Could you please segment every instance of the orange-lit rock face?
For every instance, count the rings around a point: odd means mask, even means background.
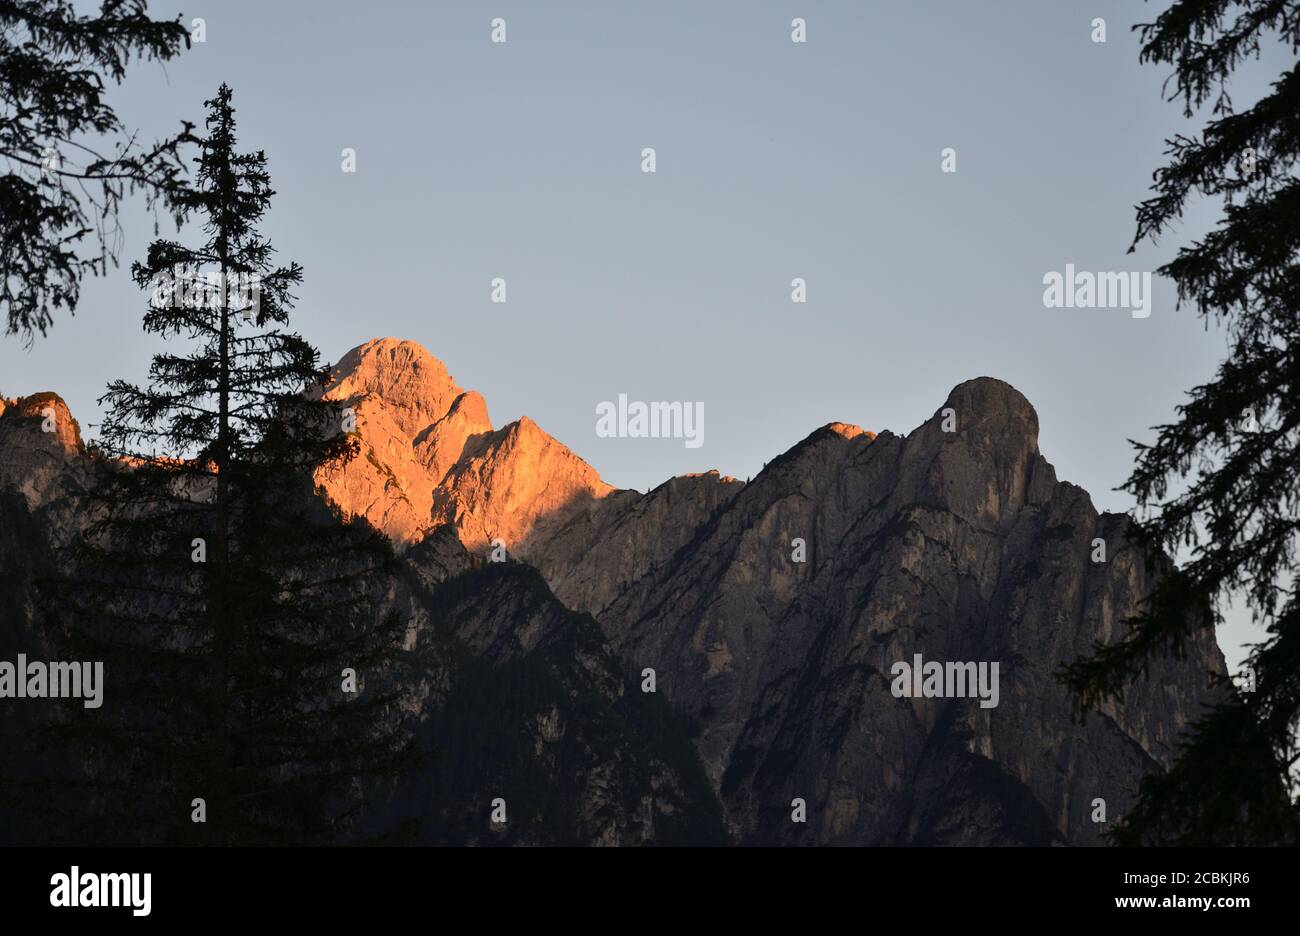
[[[345,465],[321,466],[315,477],[328,496],[349,513],[363,516],[399,544],[417,542],[429,527],[433,490],[450,464],[458,458],[468,436],[492,430],[482,399],[461,391],[443,365],[417,343],[378,338],[351,350],[336,366],[324,396],[351,407],[361,453]]]
[[[401,545],[420,541],[434,525],[455,524],[466,547],[480,552],[499,538],[509,551],[522,546],[543,520],[549,523],[613,491],[592,468],[526,417],[494,432],[483,396],[458,387],[443,365],[418,343],[385,338],[370,341],[348,353],[337,365],[324,397],[346,403],[355,415],[360,454],[345,466],[325,466],[316,475],[327,495],[349,513],[362,515]]]
[[[588,464],[526,417],[484,437],[473,439],[434,492],[433,516],[435,523],[455,523],[467,548],[481,552],[498,538],[508,549],[527,554],[530,541],[615,491]]]
[[[856,425],[840,422],[832,422],[823,427],[846,439],[852,439],[857,437],[863,435],[869,440],[874,440],[877,435],[873,432],[865,430]]]
[[[1097,642],[1113,643],[1150,590],[1158,572],[1126,544],[1127,518],[1097,512],[1085,491],[1061,481],[1038,449],[1038,415],[1020,392],[1000,381],[980,377],[957,386],[932,417],[903,437],[835,421],[815,430],[745,483],[712,471],[670,479],[646,494],[610,488],[583,460],[526,418],[494,430],[482,397],[457,386],[442,364],[413,342],[382,339],[360,346],[341,361],[325,394],[352,407],[360,453],[349,465],[317,474],[329,497],[408,547],[402,564],[429,594],[391,582],[392,607],[409,616],[408,646],[415,649],[435,618],[451,627],[481,663],[539,657],[558,684],[556,699],[585,699],[575,711],[602,711],[624,699],[622,673],[655,669],[663,695],[694,725],[689,743],[740,840],[787,843],[1096,844],[1100,833],[1088,806],[1097,790],[1115,790],[1121,815],[1143,772],[1174,757],[1180,729],[1220,692],[1205,677],[1226,672],[1211,631],[1202,631],[1184,659],[1163,658],[1099,719],[1077,724],[1055,668]],[[61,551],[85,521],[94,476],[67,408],[53,393],[0,401],[0,533],[12,558]],[[919,651],[929,659],[1000,661],[1004,680],[1000,708],[896,703],[884,674]],[[609,783],[593,768],[629,756],[591,741],[613,737],[604,725],[554,717],[563,706],[529,714],[540,751],[566,731],[583,735],[592,787],[581,795],[607,812]],[[408,687],[412,710],[434,712],[456,677],[455,664],[431,651],[427,676]],[[821,818],[803,833],[785,819],[790,801],[825,781]],[[495,538],[524,563],[477,574],[465,547],[484,554]],[[685,790],[680,772],[651,781],[657,803],[665,790]],[[465,573],[454,601],[437,599],[437,585]],[[641,736],[614,737],[623,753],[644,744]],[[556,784],[585,775],[567,760]],[[1108,561],[1091,558],[1098,538],[1110,549]],[[612,834],[602,818],[590,840]]]

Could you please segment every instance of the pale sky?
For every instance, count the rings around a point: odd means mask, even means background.
[[[746,479],[814,429],[835,419],[904,434],[933,414],[956,383],[982,374],[1005,379],[1024,393],[1040,414],[1040,447],[1062,478],[1087,488],[1099,509],[1125,510],[1131,501],[1116,490],[1133,464],[1128,438],[1149,439],[1190,387],[1209,378],[1226,345],[1187,308],[1176,312],[1171,284],[1156,277],[1151,317],[1137,320],[1121,309],[1044,309],[1042,276],[1052,270],[1150,271],[1215,216],[1199,208],[1165,244],[1126,255],[1141,201],[1169,134],[1198,129],[1159,96],[1165,70],[1140,64],[1132,22],[1153,18],[1164,5],[1114,0],[878,0],[774,2],[276,2],[233,0],[182,5],[154,0],[153,14],[204,18],[207,40],[165,67],[141,64],[114,97],[126,122],[153,136],[195,119],[222,80],[233,85],[243,145],[266,150],[277,196],[264,228],[282,254],[306,268],[295,325],[332,360],[372,336],[416,339],[443,361],[462,386],[483,392],[496,426],[526,414],[586,459],[612,484],[645,490],[674,475],[711,469]],[[57,390],[93,437],[97,397],[111,378],[142,376],[154,347],[139,331],[146,299],[125,273],[153,236],[139,201],[124,212],[123,268],[85,286],[80,311],[27,351],[17,338],[0,340],[0,393]],[[597,437],[595,407],[624,393],[634,400],[703,401],[706,443]],[[1239,87],[1243,105],[1287,63],[1271,55]],[[1251,629],[1237,621],[1219,635],[1230,662]],[[807,280],[807,304],[790,302],[792,278]],[[808,42],[790,42],[792,18],[806,19]],[[490,302],[492,278],[506,279],[508,302]],[[492,18],[505,18],[507,42],[489,42]],[[657,173],[641,172],[642,148],[656,149]],[[957,172],[940,172],[943,148],[957,150]],[[357,173],[340,171],[343,148],[356,149]],[[1093,18],[1106,19],[1107,42],[1092,42]]]

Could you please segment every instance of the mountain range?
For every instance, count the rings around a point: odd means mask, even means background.
[[[1025,397],[1005,382],[981,377],[956,386],[926,422],[902,436],[835,421],[815,430],[746,483],[714,472],[672,478],[647,493],[615,488],[569,448],[526,417],[495,429],[482,394],[460,388],[440,361],[415,342],[383,338],[353,348],[333,368],[326,395],[349,408],[360,456],[315,473],[321,495],[387,534],[399,548],[402,570],[384,596],[408,618],[406,658],[395,678],[436,759],[427,770],[379,793],[380,811],[426,818],[419,840],[429,844],[1095,844],[1134,800],[1140,778],[1171,763],[1183,728],[1217,698],[1225,661],[1211,635],[1157,664],[1119,701],[1079,722],[1055,673],[1060,664],[1118,638],[1159,575],[1126,540],[1126,517],[1096,511],[1086,491],[1061,480],[1038,449],[1038,416]],[[93,482],[78,424],[57,394],[0,400],[0,626],[5,645],[35,648],[29,583],[53,563],[77,529],[79,501]],[[997,706],[969,697],[901,696],[893,690],[897,663],[929,661],[998,664]],[[507,823],[487,819],[497,797],[509,806]]]

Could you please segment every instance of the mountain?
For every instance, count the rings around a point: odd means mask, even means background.
[[[1096,844],[1103,833],[1098,800],[1112,823],[1133,803],[1139,778],[1170,763],[1183,727],[1219,696],[1210,676],[1226,672],[1211,636],[1157,665],[1124,699],[1079,724],[1053,672],[1097,642],[1114,642],[1158,576],[1126,544],[1124,516],[1098,513],[1084,490],[1060,480],[1038,449],[1038,417],[1024,396],[1003,382],[983,377],[957,386],[930,419],[904,436],[831,422],[773,460],[748,484],[713,472],[670,479],[647,494],[613,488],[579,456],[527,418],[494,429],[482,395],[459,388],[443,364],[416,343],[385,338],[366,342],[341,358],[324,393],[348,405],[361,454],[345,467],[316,472],[323,496],[387,533],[401,549],[403,569],[387,595],[409,618],[407,666],[395,673],[435,760],[428,770],[378,797],[390,815],[424,813],[423,843],[552,843],[717,842],[804,844]],[[76,522],[75,499],[88,482],[85,451],[60,400],[50,434],[33,422],[36,403],[9,400],[0,416],[0,452],[24,469],[0,473],[0,505],[56,545]],[[969,697],[898,697],[894,666],[916,659],[998,668],[997,705]],[[506,826],[486,823],[488,804],[499,795],[511,805]]]
[[[429,844],[721,844],[727,840],[721,810],[691,745],[687,725],[660,697],[640,694],[591,617],[566,608],[552,596],[537,571],[518,563],[484,566],[445,528],[423,536],[407,550],[405,564],[393,578],[378,583],[381,596],[408,616],[408,641],[400,666],[375,678],[375,686],[396,684],[426,756],[424,767],[399,785],[372,790],[375,806],[355,830],[362,838],[400,834],[396,841]],[[84,525],[96,473],[107,464],[82,444],[77,424],[57,394],[0,400],[0,558],[7,570],[0,583],[0,661],[50,658],[35,599],[37,580],[70,570],[64,548]],[[34,783],[43,791],[50,764],[34,742],[41,706],[0,704],[0,845],[80,841],[77,824],[50,825],[51,811],[31,796]],[[412,366],[398,383],[347,386],[339,391],[355,395],[368,452],[333,490],[341,496],[367,492],[376,472],[373,443],[422,420],[443,421],[459,393],[439,412],[433,394],[447,376],[432,368],[421,386]],[[378,483],[381,496],[367,500],[378,520],[399,526],[413,515],[392,508],[397,492]],[[412,480],[423,461],[393,459],[417,496]],[[506,800],[509,822],[488,822],[494,800]],[[517,433],[501,431],[501,450],[518,454]],[[437,446],[428,446],[429,464],[436,464]],[[101,711],[112,714],[110,697]]]
[[[1123,815],[1142,773],[1169,761],[1179,729],[1211,697],[1204,671],[1223,672],[1222,658],[1211,641],[1197,646],[1186,662],[1165,661],[1119,705],[1081,726],[1072,724],[1070,701],[1052,677],[1057,664],[1117,636],[1152,582],[1123,538],[1123,518],[1098,514],[1080,488],[1060,482],[1037,448],[1037,417],[1027,401],[1004,382],[982,379],[956,387],[934,418],[903,438],[886,432],[875,437],[842,424],[824,427],[772,462],[751,484],[694,488],[715,499],[683,545],[611,591],[594,584],[614,538],[633,538],[653,506],[605,522],[580,550],[556,550],[551,556],[577,555],[574,568],[541,562],[562,601],[595,615],[630,666],[656,666],[667,698],[703,728],[696,744],[737,834],[748,840],[783,842],[946,843],[1095,842],[1100,829],[1091,819],[1094,798],[1104,798],[1111,816]],[[892,665],[920,654],[927,660],[1000,662],[1000,705],[987,710],[967,699],[898,699],[890,691]],[[788,821],[795,796],[809,804],[808,828]],[[793,543],[806,543],[807,562],[792,562]],[[1095,540],[1105,542],[1106,562],[1092,562]],[[955,432],[942,431],[944,411],[956,414]],[[646,498],[668,500],[676,493],[663,487]]]
[[[325,396],[352,407],[363,455],[339,471],[321,470],[316,478],[329,497],[353,514],[363,516],[399,543],[416,542],[438,525],[454,524],[467,547],[480,552],[498,538],[509,545],[526,543],[538,524],[554,523],[582,505],[614,493],[588,465],[526,417],[494,431],[483,399],[477,392],[461,390],[440,362],[414,342],[378,338],[350,351],[335,368]]]

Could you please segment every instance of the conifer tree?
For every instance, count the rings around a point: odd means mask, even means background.
[[[101,401],[107,409],[96,450],[104,478],[94,489],[91,521],[79,544],[73,576],[49,595],[49,630],[66,634],[70,658],[106,662],[103,709],[64,717],[53,735],[86,766],[86,777],[58,801],[78,840],[230,844],[329,843],[348,839],[368,782],[411,766],[414,747],[384,678],[399,656],[404,627],[396,614],[379,611],[394,568],[390,543],[367,525],[341,517],[313,488],[312,469],[343,463],[358,450],[342,406],[320,396],[329,373],[308,341],[284,330],[302,269],[273,264],[273,247],[257,230],[272,195],[264,152],[238,153],[231,90],[223,85],[209,107],[188,209],[204,222],[201,246],[158,240],[132,271],[137,284],[151,293],[143,328],[188,349],[154,356],[145,386],[115,380]]]
[[[1296,548],[1300,525],[1300,182],[1300,65],[1284,72],[1254,105],[1238,111],[1228,92],[1229,78],[1268,43],[1295,53],[1300,46],[1300,3],[1292,0],[1176,0],[1151,24],[1141,26],[1141,61],[1173,66],[1171,99],[1181,99],[1188,119],[1208,107],[1207,122],[1198,136],[1178,135],[1167,141],[1167,163],[1154,174],[1153,196],[1138,206],[1135,243],[1156,239],[1178,222],[1192,198],[1220,198],[1223,213],[1215,228],[1158,270],[1176,283],[1179,300],[1226,329],[1230,350],[1213,379],[1192,389],[1172,424],[1159,426],[1153,444],[1139,444],[1135,469],[1123,488],[1137,499],[1134,539],[1151,561],[1186,550],[1186,562],[1164,573],[1124,639],[1066,667],[1063,675],[1085,710],[1117,695],[1161,653],[1178,653],[1197,631],[1217,626],[1229,595],[1242,595],[1264,633],[1236,686],[1225,685],[1225,699],[1195,724],[1173,768],[1143,781],[1138,801],[1113,836],[1120,844],[1298,844],[1300,817],[1295,796],[1300,756],[1300,607],[1297,603]]]
[[[79,12],[69,0],[0,0],[0,310],[7,333],[21,335],[29,342],[49,329],[57,309],[75,310],[85,275],[103,275],[116,258],[118,209],[126,193],[141,191],[150,203],[181,220],[180,196],[186,188],[181,147],[190,140],[190,123],[174,135],[144,145],[125,126],[105,95],[110,83],[123,81],[131,58],[166,62],[189,46],[190,36],[179,20],[161,21],[148,17],[146,0],[103,0],[95,13]]]

